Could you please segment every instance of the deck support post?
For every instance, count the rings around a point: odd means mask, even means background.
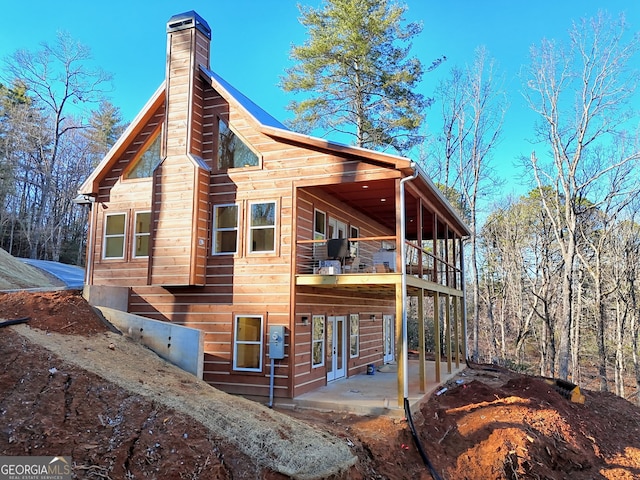
[[[450,374],[452,373],[452,350],[451,345],[452,341],[451,336],[451,296],[447,294],[445,297],[445,343],[446,341],[445,349],[447,360],[447,373]]]
[[[404,406],[405,380],[408,373],[405,368],[405,363],[403,359],[407,354],[405,347],[406,342],[403,336],[403,316],[404,318],[406,308],[404,304],[405,297],[402,285],[397,284],[395,289],[396,315],[396,326],[395,330],[396,336],[396,350],[397,372],[398,402],[398,407],[403,408]]]
[[[435,371],[436,383],[439,383],[441,379],[441,375],[440,371],[441,365],[441,352],[440,329],[440,323],[439,318],[440,314],[439,301],[439,296],[438,291],[434,292],[433,308],[434,312],[433,316],[434,326],[435,356]]]
[[[425,330],[424,307],[424,289],[420,289],[418,297],[418,331],[419,353],[419,370],[420,382],[419,393],[425,393],[426,391],[425,350]]]

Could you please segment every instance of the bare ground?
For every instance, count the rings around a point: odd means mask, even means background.
[[[311,478],[358,479],[432,479],[422,460],[405,420],[297,410],[275,411],[235,396],[226,395],[182,372],[126,338],[109,332],[77,292],[17,293],[0,294],[0,318],[31,317],[29,324],[0,328],[0,455],[71,455],[77,479],[256,479]],[[489,371],[468,369],[447,385],[446,393],[430,398],[413,417],[422,445],[441,479],[640,479],[640,410],[627,401],[611,394],[586,391],[586,404],[573,404],[540,379],[492,367]]]

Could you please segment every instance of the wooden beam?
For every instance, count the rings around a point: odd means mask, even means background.
[[[402,325],[404,308],[403,301],[404,297],[401,284],[396,284],[396,297],[395,301],[396,307],[396,325],[395,329],[396,339],[396,353],[397,371],[398,405],[399,409],[404,407],[404,382],[405,376],[409,373],[404,371],[404,362],[402,362],[403,355],[407,355],[403,348]]]
[[[434,318],[434,329],[435,351],[435,367],[436,383],[439,383],[441,380],[440,370],[441,362],[441,348],[440,335],[439,312],[439,296],[438,292],[434,292],[433,300]]]
[[[447,368],[447,373],[450,374],[452,373],[452,366],[451,333],[451,300],[449,295],[445,295],[445,338],[446,346]]]
[[[425,332],[424,309],[424,290],[420,289],[418,297],[418,313],[419,357],[420,390],[419,391],[421,394],[426,392],[425,350]]]

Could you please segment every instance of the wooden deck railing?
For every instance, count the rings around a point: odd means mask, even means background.
[[[338,259],[327,258],[327,240],[302,240],[297,242],[296,274],[338,275],[400,273],[401,269],[396,253],[397,244],[395,236],[382,236],[378,237],[361,237],[348,239],[350,247],[346,258]],[[414,242],[408,241],[405,243],[406,253],[406,274],[414,276],[432,282],[458,289],[462,289],[462,274],[459,265],[451,264],[444,259],[436,256],[428,249],[421,247]]]

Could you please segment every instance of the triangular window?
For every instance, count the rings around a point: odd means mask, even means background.
[[[126,173],[126,178],[130,179],[143,178],[147,178],[152,176],[155,169],[161,160],[160,151],[160,133],[159,130],[148,144],[136,161],[132,168]]]
[[[223,120],[219,120],[218,151],[218,169],[223,170],[235,168],[258,166],[259,162],[258,156],[235,134]]]

